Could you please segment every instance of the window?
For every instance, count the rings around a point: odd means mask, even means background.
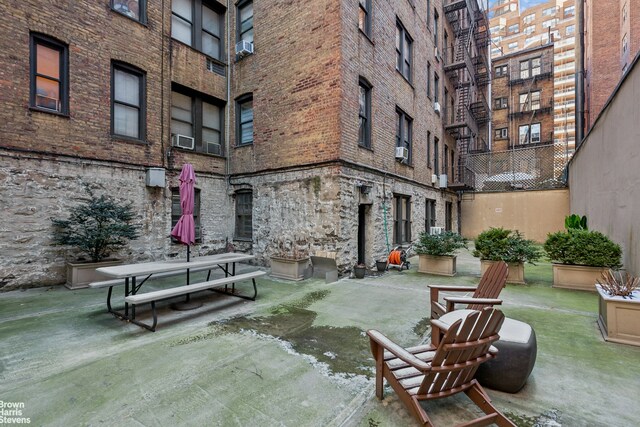
[[[622,21],[623,23],[626,22],[627,18],[627,7],[626,2],[623,6],[622,11]],[[565,11],[565,16],[566,14],[566,9]],[[574,8],[574,6],[571,7]]]
[[[430,227],[436,227],[436,201],[432,199],[426,199],[425,222],[425,230],[429,233]]]
[[[434,8],[434,44],[437,48],[438,44],[438,32],[439,16],[438,12]]]
[[[431,167],[431,132],[429,131],[427,131],[427,167]]]
[[[144,140],[145,136],[145,120],[146,116],[145,105],[145,74],[141,71],[135,68],[122,64],[114,63],[112,66],[111,99],[111,134],[115,135],[140,140]]]
[[[509,34],[518,33],[519,31],[519,24],[515,23],[517,24],[515,24],[508,26],[507,33]]]
[[[396,32],[396,55],[397,57],[396,68],[410,83],[411,81],[412,46],[413,41],[404,28],[400,21],[397,21]]]
[[[445,202],[445,230],[448,231],[452,231],[452,202]]]
[[[507,108],[508,104],[507,99],[506,97],[499,97],[494,100],[494,109],[502,109]]]
[[[68,63],[68,46],[45,36],[31,34],[30,47],[30,106],[38,110],[65,114],[69,114]]]
[[[438,138],[434,137],[434,173],[439,175],[439,142]]]
[[[540,123],[533,123],[530,128],[529,125],[521,125],[519,128],[519,139],[518,141],[520,145],[538,143],[541,141],[540,136]]]
[[[495,77],[502,77],[507,75],[508,66],[506,65],[495,66]]]
[[[567,36],[572,35],[575,33],[575,25],[570,25],[568,26],[567,26],[565,31]]]
[[[429,25],[429,24],[431,16],[431,0],[427,0],[426,15],[426,23],[428,29]]]
[[[358,143],[359,145],[367,148],[371,148],[371,87],[365,80],[361,78],[359,84],[359,126]]]
[[[558,19],[550,19],[552,20],[547,20],[542,23],[542,27],[545,28],[550,28],[555,27],[558,21]]]
[[[235,238],[239,240],[252,240],[252,205],[253,193],[249,190],[243,190],[235,193],[235,207],[236,211],[235,232]]]
[[[205,4],[205,0],[172,0],[172,15],[171,34],[173,38],[186,44],[217,60],[222,61],[224,54],[223,50],[224,22],[224,13],[222,9],[212,8]]]
[[[540,101],[541,91],[532,91],[529,93],[524,93],[519,95],[519,111],[521,112],[526,111],[530,111],[540,109]]]
[[[430,62],[427,62],[427,92],[426,90],[427,97],[431,98],[431,66]]]
[[[111,5],[112,9],[137,21],[144,23],[146,22],[146,0],[112,0]]]
[[[370,36],[371,24],[371,0],[359,0],[359,15],[358,26],[360,30],[368,36]]]
[[[443,163],[443,168],[442,172],[445,176],[446,175],[448,174],[449,164],[449,147],[445,144],[444,143]]]
[[[171,188],[171,229],[173,229],[179,220],[182,214],[179,189],[177,188]],[[202,242],[202,237],[200,219],[200,189],[195,188],[194,191],[194,209],[193,216],[195,227],[195,242]],[[176,239],[172,238],[172,243],[177,243]]]
[[[534,21],[535,19],[535,13],[531,14],[530,14],[524,17],[523,20],[524,24],[528,24]]]
[[[408,156],[407,163],[411,164],[412,160],[412,125],[413,119],[401,110],[396,108],[397,121],[396,119],[396,147],[403,147],[407,148],[408,152]]]
[[[508,128],[499,128],[494,130],[494,139],[504,139],[508,138]]]
[[[443,123],[447,123],[449,119],[449,115],[448,102],[449,97],[448,90],[445,86],[444,88],[443,103],[442,109],[443,107],[443,113],[442,117],[443,119]]]
[[[518,48],[518,42],[516,41],[517,42],[512,42],[508,44],[508,49],[513,50]]]
[[[433,96],[434,98],[434,102],[438,102],[439,100],[439,77],[436,72],[435,74],[434,72],[434,92]]]
[[[252,43],[254,42],[253,13],[253,1],[243,1],[238,3],[237,22],[237,41],[246,41]]]
[[[173,90],[171,94],[171,134],[184,136],[193,138],[193,149],[198,152],[210,154],[223,155],[222,144],[222,132],[224,120],[224,109],[221,101],[205,98],[200,93],[180,92]]]
[[[248,94],[240,97],[236,100],[237,145],[246,145],[253,144],[254,127],[253,122],[254,115],[253,110],[253,94]]]
[[[525,35],[529,35],[534,33],[535,31],[535,25],[533,25],[525,27],[523,31]]]
[[[628,41],[627,34],[625,33],[622,39],[622,54],[626,54],[626,53],[628,49]]]
[[[525,79],[541,74],[541,57],[536,57],[538,58],[534,58],[520,62],[520,78]]]
[[[394,194],[394,229],[393,236],[394,244],[400,244],[409,243],[411,240],[411,205],[410,196]]]
[[[564,16],[565,18],[570,17],[575,15],[575,6],[573,5],[571,6],[569,6],[564,9]],[[624,13],[625,9],[626,5],[624,6],[623,7],[623,11]],[[624,18],[624,14],[623,13],[623,18]]]
[[[556,7],[555,6],[553,7],[547,8],[542,11],[542,16],[548,16],[555,15],[556,11]]]

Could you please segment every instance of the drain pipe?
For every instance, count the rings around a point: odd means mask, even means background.
[[[231,0],[227,0],[226,26],[227,40],[227,62],[226,85],[226,95],[227,101],[225,119],[225,152],[226,156],[225,163],[225,179],[227,186],[227,192],[228,194],[230,183],[229,177],[230,175],[230,125],[231,101],[230,97],[231,93],[231,38],[229,28],[230,30],[230,12]]]
[[[581,145],[585,129],[584,106],[585,101],[584,96],[584,12],[584,4],[583,0],[576,0],[577,16],[577,24],[579,31],[578,41],[576,45],[577,66],[576,75],[576,101],[577,106],[576,123],[576,127],[575,150]]]

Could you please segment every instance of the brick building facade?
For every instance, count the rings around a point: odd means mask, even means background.
[[[193,251],[202,255],[224,250],[228,244],[255,254],[259,263],[268,264],[268,257],[283,245],[307,251],[336,250],[342,271],[359,261],[369,264],[387,254],[388,246],[408,243],[428,226],[458,229],[457,194],[449,188],[463,181],[465,140],[444,129],[460,102],[465,102],[440,53],[455,43],[462,27],[457,17],[472,16],[471,22],[482,22],[482,13],[467,6],[446,12],[442,1],[389,2],[322,0],[311,2],[221,2],[213,0],[104,0],[89,4],[43,5],[39,2],[10,0],[0,5],[4,49],[0,54],[0,85],[2,136],[0,143],[0,198],[6,210],[0,235],[1,289],[63,283],[65,262],[77,256],[69,249],[51,246],[51,217],[61,216],[83,196],[85,186],[133,203],[142,236],[119,256],[133,262],[184,255],[184,249],[167,238],[176,215],[177,176],[183,163],[192,163],[196,171],[198,240]],[[166,184],[156,187],[144,185],[149,167],[166,172]],[[472,91],[476,103],[483,88]]]

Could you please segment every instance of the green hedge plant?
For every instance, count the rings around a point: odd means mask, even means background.
[[[545,250],[553,262],[572,265],[579,265],[597,267],[620,268],[622,251],[620,246],[612,241],[605,235],[597,231],[591,231],[579,229],[568,229],[568,230],[549,234],[544,245]]]
[[[457,250],[464,248],[466,248],[467,240],[455,232],[448,231],[438,234],[430,234],[425,231],[421,233],[415,247],[416,253],[421,254],[435,256],[454,256]]]
[[[504,261],[508,263],[519,263],[528,262],[533,264],[543,256],[542,252],[532,240],[525,239],[520,232],[501,228],[491,228],[481,233],[480,233],[474,241],[475,245],[474,256],[486,261]]]

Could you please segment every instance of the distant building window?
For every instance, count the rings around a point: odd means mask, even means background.
[[[499,128],[494,130],[494,139],[504,139],[508,138],[508,128]]]
[[[428,232],[430,229],[430,227],[436,227],[436,200],[430,199],[426,199],[425,222],[425,230]]]
[[[509,35],[510,34],[517,33],[519,32],[519,24],[514,24],[509,26],[507,31]]]
[[[393,236],[394,244],[403,244],[411,242],[411,201],[410,196],[394,194],[394,228]]]
[[[406,114],[405,112],[398,108],[396,111],[396,147],[403,147],[407,148],[408,152],[408,156],[407,163],[411,164],[412,158],[412,127],[413,119]]]
[[[173,229],[179,220],[182,214],[179,189],[177,188],[171,188],[171,229]],[[200,189],[195,188],[194,191],[194,210],[193,215],[195,227],[195,238],[196,242],[202,242],[202,236],[200,218],[200,208],[201,202]],[[172,242],[177,243],[177,240],[172,238]]]
[[[627,34],[625,33],[622,39],[622,53],[623,55],[627,53],[628,47],[628,41]]]
[[[427,97],[431,98],[431,63],[429,62],[427,62],[427,86],[426,91]]]
[[[508,44],[508,48],[511,50],[517,49],[518,47],[518,42],[512,42]]]
[[[530,111],[540,109],[540,105],[541,91],[532,91],[529,93],[524,93],[519,95],[519,111],[521,112],[526,111]]]
[[[555,6],[553,7],[547,8],[542,11],[542,16],[550,16],[555,15],[556,11],[557,10]]]
[[[371,26],[371,0],[359,0],[359,18],[358,25],[360,30],[368,36],[370,36]]]
[[[434,98],[434,102],[438,102],[439,100],[439,77],[436,72],[435,74],[434,72],[434,92],[433,94]]]
[[[218,155],[223,155],[222,142],[222,132],[224,120],[224,109],[222,101],[212,100],[198,93],[184,93],[174,90],[171,94],[171,133],[173,138],[178,138],[178,135],[190,138],[193,138],[193,150],[199,152]],[[190,149],[182,144],[181,148]],[[180,140],[190,141],[186,138]]]
[[[236,221],[235,222],[235,238],[239,240],[252,240],[252,203],[253,195],[252,191],[244,191],[238,191],[235,195]]]
[[[527,15],[523,18],[523,20],[524,24],[528,24],[534,21],[535,19],[535,13]]]
[[[495,77],[502,77],[507,75],[508,67],[506,64],[504,65],[496,66],[495,69]]]
[[[254,122],[253,99],[253,94],[248,94],[242,96],[237,99],[236,104],[237,140],[237,145],[248,145],[254,143]]]
[[[369,149],[371,146],[371,87],[364,79],[360,79],[359,86],[359,125],[358,144]]]
[[[434,173],[439,175],[440,174],[439,165],[439,139],[436,137],[434,137]]]
[[[525,79],[536,76],[541,74],[541,58],[537,57],[520,62],[520,78]]]
[[[531,25],[524,28],[523,32],[527,35],[533,34],[535,31],[535,25]]]
[[[111,118],[111,131],[113,135],[122,136],[139,140],[144,140],[145,122],[145,76],[143,72],[135,68],[122,64],[114,63],[112,67]]]
[[[68,46],[57,41],[41,35],[31,34],[30,71],[30,106],[39,110],[67,114],[69,110],[68,59]]]
[[[622,19],[623,23],[626,22],[627,18],[627,6],[628,5],[624,4],[622,10]]]
[[[400,21],[397,21],[396,26],[396,58],[397,56],[396,69],[411,83],[412,48],[413,41]]]
[[[542,27],[545,28],[550,28],[555,27],[558,21],[558,19],[552,19],[544,21],[543,20]]]
[[[438,44],[438,35],[439,19],[439,15],[437,11],[438,10],[434,10],[434,29],[433,27],[434,33],[434,44],[437,48]]]
[[[452,231],[452,216],[453,206],[452,202],[445,202],[445,230],[448,231]]]
[[[571,6],[569,6],[564,9],[564,16],[565,18],[570,17],[575,15],[575,6],[573,5]],[[626,6],[627,5],[623,6],[623,11],[624,11]]]
[[[432,167],[431,162],[431,132],[429,131],[427,131],[427,167]]]
[[[506,97],[499,97],[494,100],[494,109],[502,109],[507,108],[508,104],[507,99]]]
[[[224,17],[224,11],[218,8],[214,9],[204,4],[203,0],[172,0],[172,13],[171,34],[172,38],[180,41],[196,49],[209,56],[218,60],[223,60],[223,55]]]
[[[490,28],[490,33],[494,34],[499,32],[504,28],[498,25]]]
[[[112,0],[111,5],[112,9],[120,13],[133,19],[143,23],[146,22],[146,0]]]
[[[252,43],[254,42],[254,27],[253,22],[254,16],[253,5],[253,1],[242,1],[238,3],[237,10],[237,41],[246,41]]]
[[[519,126],[519,144],[523,145],[537,143],[541,142],[540,135],[540,123],[535,123],[530,126],[526,125]]]

